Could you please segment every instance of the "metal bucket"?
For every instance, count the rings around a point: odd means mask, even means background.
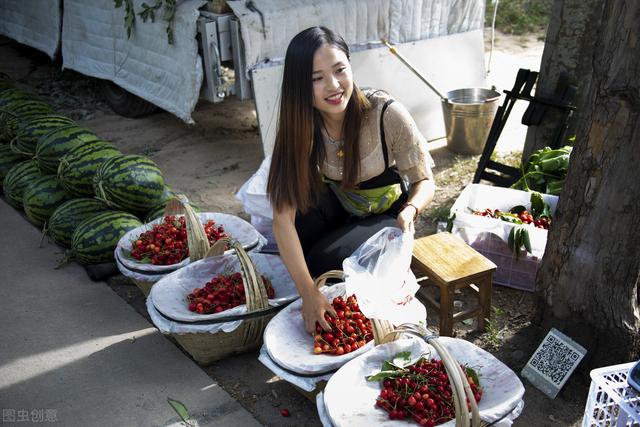
[[[451,91],[447,93],[447,98],[442,100],[442,105],[444,117],[448,149],[454,152],[464,154],[481,154],[497,111],[500,93],[492,89],[474,88],[466,88]]]

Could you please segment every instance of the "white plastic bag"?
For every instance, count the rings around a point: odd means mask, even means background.
[[[267,192],[267,184],[271,160],[271,155],[265,157],[265,158],[256,172],[244,183],[236,194],[236,198],[242,202],[245,212],[250,215],[255,216],[265,217],[271,220],[273,219],[272,209]]]
[[[426,322],[426,310],[422,304],[410,304],[415,298],[415,294],[419,287],[416,279],[410,268],[414,239],[413,233],[404,233],[397,227],[386,227],[374,235],[361,245],[352,255],[343,261],[343,269],[346,275],[346,285],[347,295],[355,294],[360,308],[364,315],[368,317],[387,320],[396,325],[404,323],[415,323],[417,318]]]

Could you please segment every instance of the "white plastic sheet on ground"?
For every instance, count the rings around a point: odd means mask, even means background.
[[[324,390],[322,400],[318,406],[323,425],[336,427],[349,426],[405,426],[407,421],[394,421],[389,419],[386,412],[375,407],[375,401],[380,391],[379,382],[368,382],[365,377],[379,372],[384,361],[390,360],[401,351],[410,351],[414,359],[429,351],[432,357],[439,358],[436,351],[422,340],[416,339],[405,339],[379,346],[346,364],[332,376]],[[483,420],[491,422],[504,417],[498,425],[509,426],[520,413],[523,406],[522,400],[524,389],[522,383],[514,372],[488,352],[464,340],[440,336],[440,341],[459,362],[474,368],[479,374],[481,386],[485,389],[479,405],[480,415]],[[454,421],[450,421],[440,426],[454,427]]]
[[[186,297],[196,287],[202,288],[206,283],[219,274],[228,274],[240,271],[240,266],[237,256],[232,254],[208,258],[193,263],[164,277],[153,285],[150,294],[156,310],[174,323],[188,323],[208,320],[213,321],[219,318],[247,313],[247,307],[243,304],[219,313],[209,314],[199,314],[189,311]],[[249,252],[248,254],[253,261],[259,274],[263,275],[271,281],[275,291],[275,297],[268,300],[271,306],[281,305],[296,299],[298,295],[296,287],[280,257],[273,255]],[[222,330],[230,332],[226,329],[222,329],[224,324],[215,324],[210,326],[211,330]]]
[[[315,0],[255,0],[248,2],[241,0],[232,1],[227,2],[240,21],[247,68],[249,70],[264,63],[280,62],[284,57],[289,41],[298,33],[307,28],[320,23],[342,35],[349,46],[362,45],[365,49],[369,43],[379,44],[381,38],[387,38],[393,43],[403,43],[470,31],[483,28],[484,1],[417,0],[409,2],[402,0],[366,0],[319,2]]]
[[[60,42],[61,24],[61,0],[1,0],[0,5],[0,33],[21,43],[39,50],[45,53],[53,59],[57,54]]]
[[[207,2],[199,0],[190,0],[178,2],[173,28],[174,44],[168,45],[166,30],[166,21],[157,16],[155,23],[145,22],[137,15],[132,37],[128,39],[124,25],[125,7],[115,8],[113,0],[94,0],[89,2],[81,0],[64,0],[62,40],[63,67],[91,76],[112,81],[132,93],[174,114],[187,123],[193,123],[191,115],[198,100],[203,77],[203,70],[196,39],[197,29],[196,23],[199,16],[198,8]],[[144,0],[133,0],[135,12],[139,11]]]
[[[152,274],[165,274],[183,267],[191,263],[188,257],[179,263],[170,265],[156,265],[149,263],[142,263],[130,257],[131,246],[134,241],[144,232],[152,229],[154,225],[163,222],[164,217],[155,219],[151,222],[131,230],[121,237],[117,245],[115,253],[115,258],[129,270]],[[258,249],[267,243],[266,239],[250,224],[242,218],[232,215],[221,213],[198,213],[198,217],[203,225],[210,220],[214,221],[216,226],[223,226],[226,233],[232,238],[238,240],[245,250]],[[227,251],[228,254],[233,251]]]
[[[471,214],[472,210],[497,209],[508,212],[513,206],[520,205],[530,207],[530,192],[479,184],[470,184],[462,192],[450,210],[450,215],[456,215],[453,225],[452,233],[459,235],[468,243],[474,242],[480,234],[486,232],[494,234],[506,243],[510,232],[517,225],[501,220]],[[544,253],[548,234],[547,230],[536,228],[532,225],[525,225],[529,231],[532,249],[532,255],[540,259]],[[559,197],[545,194],[542,199],[549,204],[552,216],[555,212]]]

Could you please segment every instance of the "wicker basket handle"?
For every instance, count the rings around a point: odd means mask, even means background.
[[[424,328],[420,326],[411,324],[403,324],[391,332],[386,336],[387,342],[397,339],[400,335],[405,334],[413,335],[424,340],[432,346],[438,353],[445,366],[452,388],[456,418],[455,427],[476,427],[481,425],[481,421],[478,408],[477,403],[466,378],[466,374],[461,368],[459,363],[439,341],[437,335],[431,334]],[[470,418],[466,403],[468,398],[471,408],[471,416]]]
[[[204,227],[201,223],[198,216],[190,205],[187,198],[181,194],[168,201],[165,207],[164,216],[184,214],[187,232],[187,236],[189,251],[189,257],[192,262],[199,260],[205,257],[209,249],[209,242],[205,232]]]
[[[253,262],[241,245],[238,241],[227,237],[217,240],[205,254],[205,258],[222,255],[227,245],[231,247],[238,258],[240,265],[240,272],[242,276],[246,300],[247,311],[251,312],[263,310],[269,307],[268,297],[265,285]]]

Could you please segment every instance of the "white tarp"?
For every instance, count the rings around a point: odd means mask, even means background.
[[[131,38],[129,40],[124,26],[125,7],[115,8],[113,0],[94,0],[90,2],[79,0],[65,0],[62,33],[62,44],[63,66],[93,77],[110,80],[132,93],[174,114],[186,122],[193,123],[191,114],[198,100],[203,77],[202,61],[199,55],[196,37],[197,31],[198,8],[207,2],[199,0],[190,0],[179,2],[174,19],[173,30],[174,44],[167,44],[166,23],[159,12],[155,22],[145,22],[137,15]],[[138,13],[144,0],[133,0],[134,10]]]
[[[387,38],[393,43],[403,43],[439,37],[483,28],[484,12],[484,0],[329,0],[321,2],[314,0],[229,0],[228,4],[240,21],[248,71],[263,62],[282,62],[289,40],[303,29],[316,25],[323,25],[339,33],[353,50],[357,45],[379,44],[381,38]]]
[[[61,0],[0,0],[0,33],[21,43],[32,47],[44,52],[53,59],[57,53],[60,41],[61,23]]]

